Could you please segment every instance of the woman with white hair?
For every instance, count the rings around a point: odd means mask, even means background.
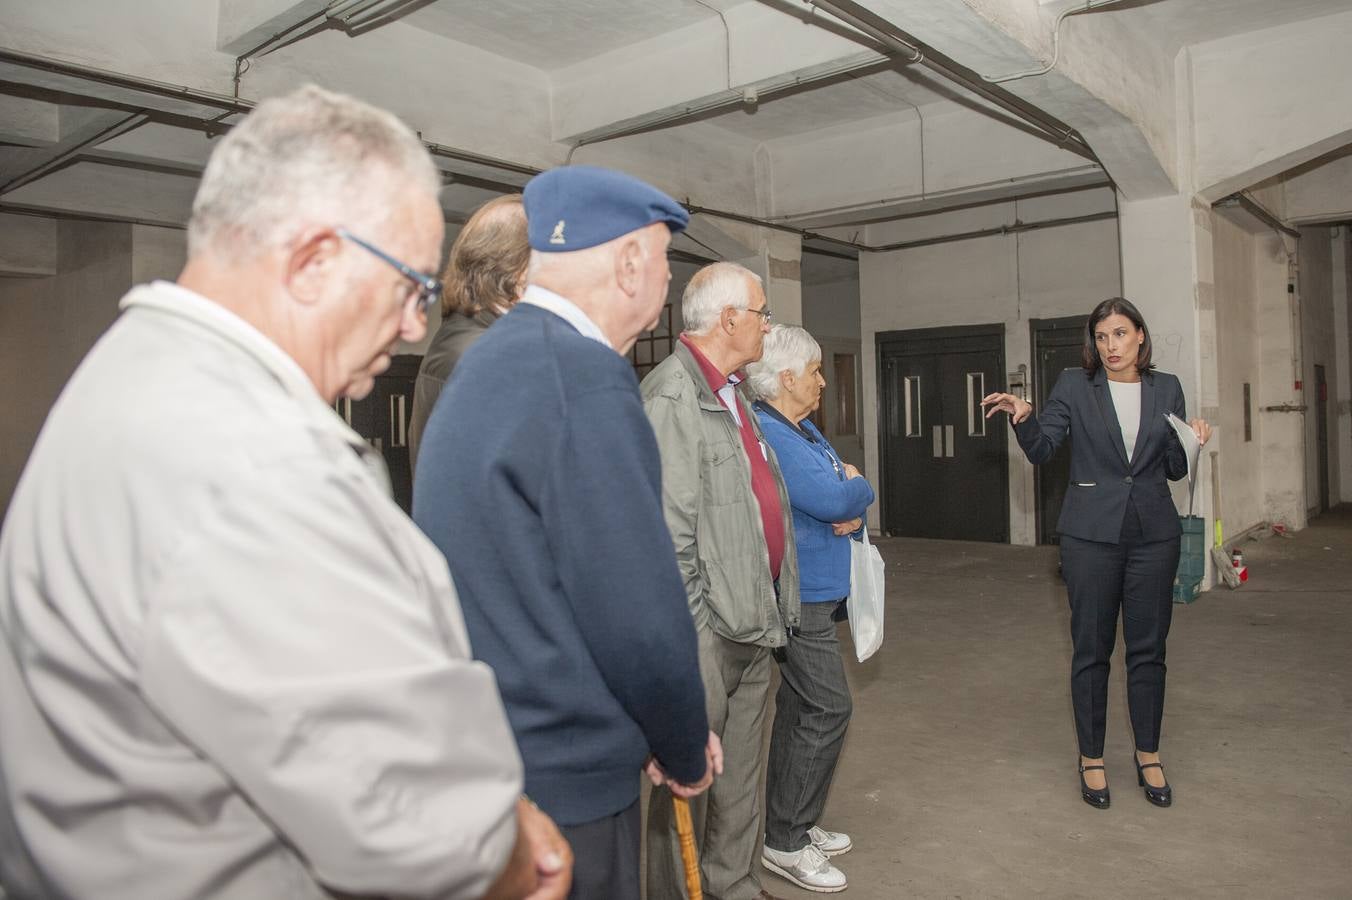
[[[826,858],[847,852],[853,845],[848,835],[826,831],[817,825],[853,710],[836,632],[837,616],[850,590],[851,535],[862,535],[864,513],[874,499],[874,491],[854,466],[844,463],[807,416],[819,406],[823,387],[820,346],[804,328],[776,324],[764,339],[762,358],[747,368],[758,401],[754,404],[766,438],[778,457],[791,505],[801,587],[801,624],[778,659],[781,677],[767,769],[767,815],[762,864],[801,887],[818,892],[837,892],[847,888],[846,877]]]

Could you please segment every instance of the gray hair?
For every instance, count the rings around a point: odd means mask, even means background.
[[[718,317],[724,308],[747,309],[749,305],[748,282],[758,285],[763,284],[760,276],[739,264],[728,262],[717,262],[700,269],[687,284],[682,297],[682,317],[685,331],[697,335],[707,334],[717,323]]]
[[[809,364],[822,360],[822,353],[819,343],[804,329],[796,325],[775,324],[764,338],[761,359],[747,366],[747,373],[756,396],[767,401],[775,399],[782,390],[781,373],[789,371],[796,376],[801,376]]]
[[[353,98],[308,85],[287,95],[264,101],[226,135],[212,153],[195,197],[187,233],[189,257],[209,249],[237,256],[286,242],[297,230],[315,223],[347,226],[361,235],[380,230],[396,207],[391,201],[395,191],[425,190],[435,198],[440,189],[440,176],[417,135],[394,115]]]

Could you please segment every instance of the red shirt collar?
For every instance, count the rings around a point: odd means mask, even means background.
[[[706,379],[712,391],[716,393],[729,383],[735,385],[744,380],[745,374],[741,369],[726,377],[721,372],[683,332],[679,337],[680,342],[685,345],[695,360]]]

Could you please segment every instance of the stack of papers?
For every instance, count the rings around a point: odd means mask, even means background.
[[[1185,451],[1188,465],[1189,493],[1189,516],[1193,515],[1193,505],[1195,490],[1195,483],[1201,447],[1201,443],[1190,425],[1171,413],[1166,413],[1165,418],[1176,433]]]

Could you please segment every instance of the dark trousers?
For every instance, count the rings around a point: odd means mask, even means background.
[[[1121,609],[1126,657],[1129,714],[1138,751],[1158,752],[1165,691],[1165,646],[1172,616],[1172,588],[1181,549],[1178,538],[1143,543],[1139,518],[1134,506],[1129,503],[1119,544],[1087,541],[1063,535],[1060,541],[1063,574],[1069,593],[1073,649],[1071,691],[1079,749],[1084,758],[1099,758],[1103,756],[1110,659],[1115,644],[1118,613]]]
[[[833,615],[841,601],[802,603],[800,629],[791,637],[780,664],[781,682],[776,694],[776,709],[767,764],[766,846],[790,853],[808,845],[808,829],[819,822],[853,709]]]
[[[639,864],[641,819],[639,800],[635,802],[622,811],[606,818],[573,826],[561,826],[560,831],[572,848],[574,856],[573,880],[568,896],[572,900],[598,900],[604,898],[619,900],[640,900]]]

